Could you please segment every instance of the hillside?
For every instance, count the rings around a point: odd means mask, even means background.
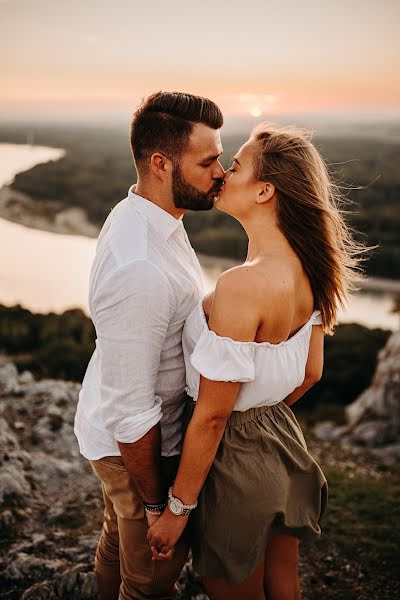
[[[27,124],[16,126],[0,126],[0,142],[26,143],[27,135],[33,136],[36,144],[66,148],[66,156],[58,162],[39,165],[27,172],[18,174],[13,184],[14,189],[34,199],[37,207],[52,219],[63,209],[72,207],[84,209],[91,223],[100,227],[113,206],[126,195],[128,188],[136,179],[131,156],[127,131],[109,127],[97,128],[93,126],[34,126]],[[315,138],[315,142],[348,199],[348,222],[360,232],[361,239],[371,246],[380,245],[371,254],[367,266],[368,275],[400,279],[400,173],[397,166],[400,147],[395,136],[374,138],[359,133],[354,136]],[[190,213],[185,216],[185,224],[195,250],[204,254],[243,259],[246,253],[246,237],[240,225],[230,217],[215,210],[206,213],[196,214]],[[224,154],[221,161],[225,169],[246,137],[242,135],[223,135]]]

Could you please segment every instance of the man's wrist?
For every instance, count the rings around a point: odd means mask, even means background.
[[[161,515],[164,510],[168,504],[167,501],[161,501],[157,503],[151,503],[143,502],[145,510],[150,513],[153,514],[157,515]]]

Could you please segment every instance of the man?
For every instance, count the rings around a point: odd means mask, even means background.
[[[184,321],[202,294],[201,269],[184,229],[182,218],[186,210],[210,210],[222,185],[224,173],[219,161],[222,150],[219,131],[223,122],[222,111],[208,99],[180,93],[160,92],[148,97],[135,113],[131,128],[131,146],[138,176],[135,190],[130,189],[127,197],[116,205],[108,217],[100,233],[90,279],[89,305],[97,336],[96,347],[88,366],[80,394],[75,423],[75,431],[81,450],[101,480],[105,506],[103,528],[96,553],[95,566],[101,600],[166,599],[176,597],[175,584],[187,557],[188,541],[184,535],[175,548],[171,561],[154,561],[146,536],[149,527],[159,516],[166,505],[168,488],[176,475],[181,449],[181,419],[185,398],[185,371],[181,343]]]

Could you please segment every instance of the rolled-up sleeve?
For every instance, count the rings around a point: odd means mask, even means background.
[[[131,443],[140,439],[156,424],[160,421],[162,415],[161,400],[155,393],[156,382],[159,369],[161,352],[166,336],[173,309],[172,300],[167,278],[157,267],[147,260],[136,260],[127,265],[114,271],[98,289],[94,298],[92,316],[97,335],[96,348],[100,357],[100,385],[101,411],[104,424],[108,430],[112,431],[117,441]]]

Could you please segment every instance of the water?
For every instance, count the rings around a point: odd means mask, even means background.
[[[9,306],[20,304],[34,312],[46,313],[51,311],[58,312],[77,307],[82,308],[88,315],[88,284],[90,268],[95,253],[96,239],[70,235],[62,235],[28,228],[0,218],[1,259],[0,264],[0,303]],[[394,330],[400,326],[398,316],[390,313],[394,294],[389,292],[378,292],[364,291],[351,296],[347,310],[340,313],[340,322],[357,322],[370,327],[380,327]],[[17,172],[31,168],[35,164],[60,158],[63,154],[62,150],[51,148],[42,148],[20,145],[0,144],[0,186],[11,182]],[[202,263],[205,286],[208,290],[213,287],[218,276],[226,267],[226,261],[207,257]]]

